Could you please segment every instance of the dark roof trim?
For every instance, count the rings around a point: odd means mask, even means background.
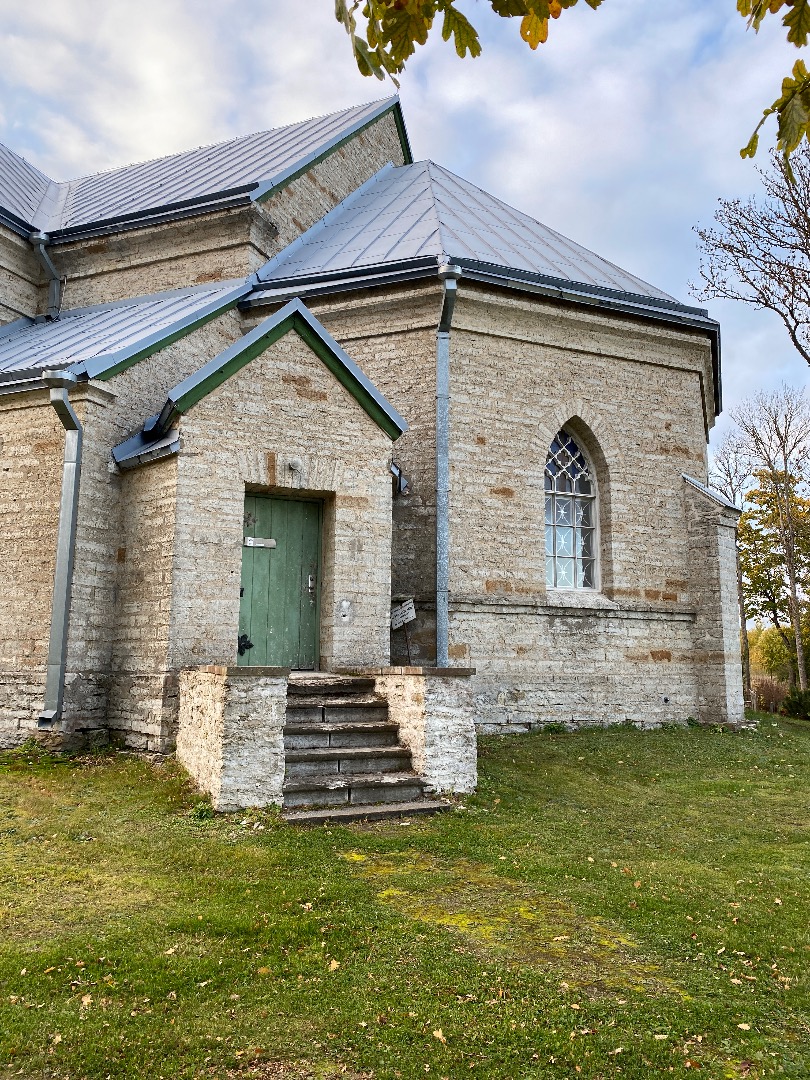
[[[699,330],[709,335],[711,347],[716,416],[722,409],[722,394],[720,364],[720,324],[709,317],[706,310],[663,299],[580,283],[454,256],[448,252],[446,260],[462,267],[464,279],[494,285],[651,320]],[[437,272],[437,258],[431,256],[363,268],[258,283],[251,294],[239,304],[242,309],[283,302],[291,296],[317,296],[359,289],[372,288],[434,276]]]
[[[294,165],[259,184],[252,197],[254,201],[263,201],[319,163],[376,122],[389,112],[393,113],[406,165],[413,162],[410,145],[398,96],[382,100],[372,113],[337,135],[323,146],[300,160]]]
[[[113,457],[119,467],[128,468],[155,457],[174,452],[180,447],[172,435],[173,427],[181,416],[290,331],[295,331],[317,355],[378,426],[394,441],[409,427],[406,422],[299,299],[294,299],[171,390],[160,413],[146,421],[142,432],[113,449]]]
[[[258,187],[258,183],[211,194],[195,199],[172,203],[127,215],[105,219],[49,232],[49,243],[55,245],[162,224],[224,210],[235,209],[250,205],[253,200],[251,193]]]
[[[173,343],[217,317],[236,307],[238,302],[249,290],[249,286],[243,282],[232,290],[173,323],[119,350],[87,359],[68,368],[81,378],[107,380]]]

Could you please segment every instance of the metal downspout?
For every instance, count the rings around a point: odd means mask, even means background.
[[[62,279],[58,273],[55,266],[46,249],[50,239],[47,233],[39,231],[29,234],[29,241],[32,245],[36,257],[48,276],[49,282],[48,307],[47,316],[52,321],[58,319],[61,310],[63,289],[66,279]]]
[[[50,730],[61,718],[63,704],[72,579],[82,452],[82,426],[68,399],[68,388],[76,384],[77,378],[72,372],[45,371],[42,379],[50,388],[50,401],[65,429],[65,442],[50,635],[44,705],[38,720],[40,730]]]
[[[449,497],[450,491],[449,468],[450,332],[457,291],[457,281],[461,274],[460,267],[443,263],[439,268],[438,275],[443,284],[443,301],[437,332],[436,373],[436,667],[449,667]]]

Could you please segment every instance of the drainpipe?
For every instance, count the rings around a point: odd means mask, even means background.
[[[62,279],[58,273],[46,249],[50,241],[49,234],[39,231],[30,233],[28,238],[34,249],[35,256],[49,278],[49,289],[47,318],[52,321],[58,319],[61,310],[63,289],[66,279]]]
[[[457,280],[462,275],[459,267],[446,263],[439,266],[438,275],[443,284],[442,308],[437,329],[436,374],[436,667],[449,667],[449,495],[450,491],[449,472],[449,411],[450,391],[449,384],[450,332],[457,291]]]
[[[82,451],[82,426],[68,399],[68,388],[76,384],[78,376],[68,371],[45,371],[42,377],[46,385],[50,387],[50,401],[65,429],[65,442],[51,622],[44,705],[38,720],[39,730],[50,730],[60,720],[63,706],[69,616]]]

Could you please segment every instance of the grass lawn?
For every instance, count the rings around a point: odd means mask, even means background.
[[[759,731],[737,734],[690,729],[645,733],[629,729],[482,739],[479,793],[448,814],[407,824],[296,830],[266,812],[214,818],[173,763],[152,764],[123,755],[72,760],[6,753],[0,763],[0,1078],[227,1078],[372,1077],[376,1078],[683,1077],[810,1077],[810,725],[763,717]]]

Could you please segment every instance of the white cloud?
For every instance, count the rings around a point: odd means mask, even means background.
[[[582,4],[553,24],[550,41],[532,54],[518,38],[516,25],[494,17],[484,2],[466,0],[466,10],[482,30],[485,51],[479,61],[458,61],[451,46],[438,40],[416,53],[402,81],[402,97],[415,155],[434,159],[683,300],[698,270],[693,224],[710,221],[716,199],[756,191],[756,172],[737,154],[796,55],[783,41],[778,22],[755,38],[734,10],[733,0],[682,0],[678,6],[649,0],[613,0],[595,12]],[[262,0],[200,4],[190,0],[70,0],[37,0],[36,5],[0,0],[0,138],[59,180],[292,121],[388,95],[392,87],[358,75],[330,0]],[[731,404],[761,384],[807,381],[807,366],[797,358],[777,320],[730,303],[712,309],[723,322],[725,398]]]

